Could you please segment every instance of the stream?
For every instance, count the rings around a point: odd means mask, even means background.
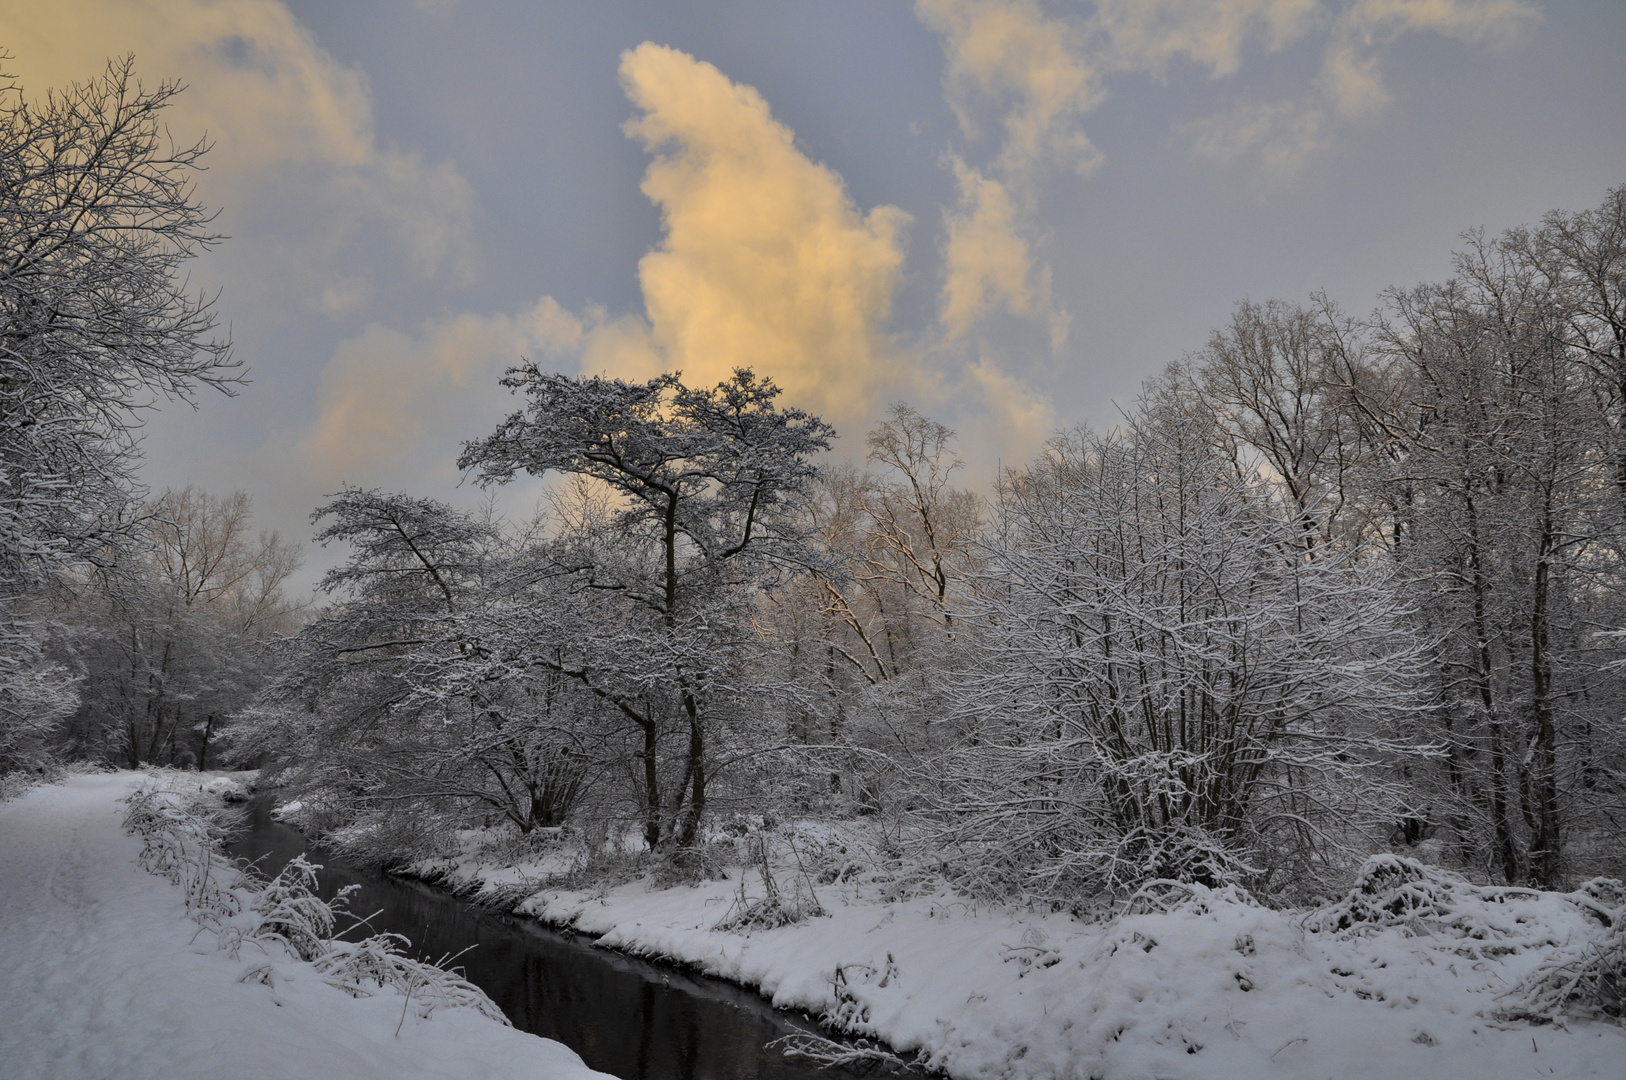
[[[298,853],[321,865],[319,892],[328,900],[343,886],[357,884],[349,910],[369,917],[373,930],[400,933],[411,940],[413,955],[432,960],[462,952],[453,964],[495,1001],[516,1028],[569,1045],[593,1068],[627,1080],[801,1080],[860,1075],[784,1057],[764,1044],[794,1030],[816,1030],[800,1016],[778,1011],[757,995],[733,984],[595,947],[586,939],[548,928],[535,921],[479,908],[431,885],[349,865],[296,830],[271,819],[269,802],[262,798],[250,802],[247,831],[227,847],[229,854],[255,862],[269,878]]]

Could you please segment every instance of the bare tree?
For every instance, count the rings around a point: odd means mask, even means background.
[[[1588,298],[1554,262],[1575,219],[1558,216],[1548,237],[1517,231],[1495,241],[1473,233],[1450,281],[1392,293],[1378,337],[1404,393],[1390,397],[1385,425],[1399,448],[1387,468],[1393,485],[1404,489],[1397,554],[1418,595],[1421,615],[1439,646],[1436,663],[1439,729],[1449,749],[1447,780],[1459,838],[1470,855],[1481,853],[1507,881],[1555,887],[1567,872],[1567,818],[1585,814],[1600,793],[1585,791],[1587,767],[1611,741],[1621,703],[1611,639],[1598,635],[1620,624],[1623,581],[1619,573],[1623,505],[1618,495],[1615,373],[1596,343],[1602,320],[1575,306]]]
[[[181,87],[167,82],[149,91],[135,80],[131,58],[109,63],[104,75],[29,102],[20,83],[0,70],[0,603],[0,696],[31,701],[39,628],[15,619],[26,594],[75,561],[111,559],[110,548],[130,536],[138,413],[162,398],[189,399],[201,385],[228,390],[240,377],[227,340],[216,335],[211,299],[189,294],[183,265],[220,238],[208,228],[211,216],[193,197],[191,179],[208,147],[202,142],[178,148],[170,143],[161,116]]]
[[[303,606],[284,595],[282,586],[300,564],[299,551],[273,531],[254,534],[249,496],[239,491],[219,498],[191,488],[165,491],[137,510],[137,543],[126,544],[117,561],[84,577],[65,615],[72,627],[65,647],[85,673],[79,710],[69,722],[68,741],[77,755],[117,756],[132,768],[151,761],[207,767],[211,746],[228,719],[244,706],[267,675],[271,660],[261,646],[272,635],[297,629]]]
[[[188,399],[202,385],[229,391],[241,377],[227,340],[217,336],[212,298],[189,293],[185,263],[221,239],[208,228],[212,215],[193,198],[192,178],[208,148],[202,141],[180,148],[170,143],[162,114],[182,88],[170,81],[148,90],[135,79],[133,58],[110,62],[103,76],[47,94],[42,104],[32,105],[14,79],[0,86],[0,580],[7,582],[94,552],[120,520],[137,455],[133,431],[139,413],[164,398]]]
[[[1387,773],[1391,757],[1414,752],[1405,735],[1418,653],[1399,624],[1399,600],[1383,579],[1350,555],[1284,559],[1302,540],[1301,523],[1272,512],[1263,479],[1232,469],[1198,419],[1153,398],[1117,434],[1060,436],[1028,469],[1005,478],[985,569],[977,578],[980,634],[971,669],[956,682],[958,707],[947,721],[957,740],[921,790],[939,826],[935,838],[965,851],[969,880],[1067,902],[1155,877],[1276,889],[1309,886],[1382,829],[1401,796]]]
[[[285,647],[280,677],[263,693],[234,743],[238,752],[260,754],[315,803],[368,826],[370,853],[398,855],[441,820],[506,818],[523,832],[562,825],[606,756],[597,739],[607,726],[602,705],[565,675],[532,662],[527,653],[537,647],[536,613],[525,608],[536,592],[525,588],[524,536],[509,536],[492,521],[463,513],[439,501],[350,488],[317,510],[321,542],[347,544],[350,558],[326,574],[321,587],[334,601]]]
[[[1278,497],[1283,515],[1300,523],[1303,549],[1308,553],[1333,542],[1342,531],[1360,533],[1362,515],[1349,513],[1359,493],[1358,477],[1362,460],[1370,451],[1346,388],[1364,366],[1355,330],[1327,298],[1319,295],[1311,308],[1274,301],[1240,304],[1227,327],[1214,333],[1204,349],[1154,383],[1153,392],[1175,396],[1188,395],[1216,438],[1217,448],[1238,474],[1257,474]]]

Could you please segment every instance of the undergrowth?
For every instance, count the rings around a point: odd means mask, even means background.
[[[297,855],[269,882],[252,870],[228,860],[218,849],[228,830],[222,814],[200,793],[185,792],[156,778],[142,782],[126,799],[125,829],[143,841],[138,864],[182,887],[188,915],[236,960],[245,945],[253,944],[269,957],[267,946],[278,945],[289,955],[312,963],[326,982],[354,996],[370,996],[372,989],[393,989],[403,994],[402,1023],[413,1005],[425,1019],[437,1008],[468,1007],[506,1025],[510,1022],[488,996],[448,966],[454,956],[433,964],[407,956],[410,940],[396,933],[375,933],[356,941],[343,940],[344,933],[367,924],[347,911],[352,886],[341,890],[332,900],[323,900],[316,891],[318,866]],[[241,979],[275,987],[276,971],[268,961],[247,969]],[[339,917],[349,917],[351,926],[338,932]]]

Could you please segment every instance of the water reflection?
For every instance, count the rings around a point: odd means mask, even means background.
[[[497,1003],[517,1028],[566,1043],[594,1068],[628,1080],[802,1080],[859,1075],[841,1070],[822,1070],[763,1049],[765,1043],[792,1030],[813,1026],[770,1008],[761,998],[730,984],[626,957],[524,919],[480,910],[429,886],[351,867],[314,846],[307,855],[325,867],[320,875],[322,896],[330,899],[342,885],[360,884],[350,903],[354,912],[374,916],[372,927],[407,935],[417,954],[434,960],[469,948],[455,963]],[[268,805],[258,799],[251,807],[248,832],[230,848],[232,854],[257,861],[266,875],[274,875],[292,857],[308,850],[303,834],[269,819]]]

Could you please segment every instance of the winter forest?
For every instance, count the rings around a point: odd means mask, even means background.
[[[253,392],[210,295],[189,282],[190,260],[224,241],[193,187],[209,144],[171,142],[164,122],[179,85],[139,81],[126,60],[37,102],[13,81],[0,96],[0,785],[13,792],[71,770],[251,771],[288,820],[357,863],[401,869],[464,858],[557,866],[532,887],[678,889],[719,882],[741,933],[806,923],[862,868],[889,901],[929,896],[1084,925],[1202,895],[1275,911],[1325,911],[1385,855],[1428,887],[1590,896],[1619,921],[1626,834],[1626,185],[1503,233],[1464,232],[1448,277],[1364,297],[1238,298],[1231,316],[1148,380],[1109,426],[1063,428],[1027,462],[965,462],[955,430],[901,399],[868,431],[838,430],[781,390],[768,367],[739,367],[724,381],[560,373],[518,355],[503,380],[512,413],[493,429],[466,431],[456,468],[491,499],[474,512],[419,491],[346,486],[310,510],[314,537],[334,558],[311,599],[290,588],[304,545],[260,526],[245,492],[149,488],[141,474],[142,417],[155,402]],[[1620,922],[1614,946],[1583,1005],[1620,1016]],[[545,479],[534,514],[498,510],[509,484]],[[836,836],[864,837],[864,860],[836,853]]]

